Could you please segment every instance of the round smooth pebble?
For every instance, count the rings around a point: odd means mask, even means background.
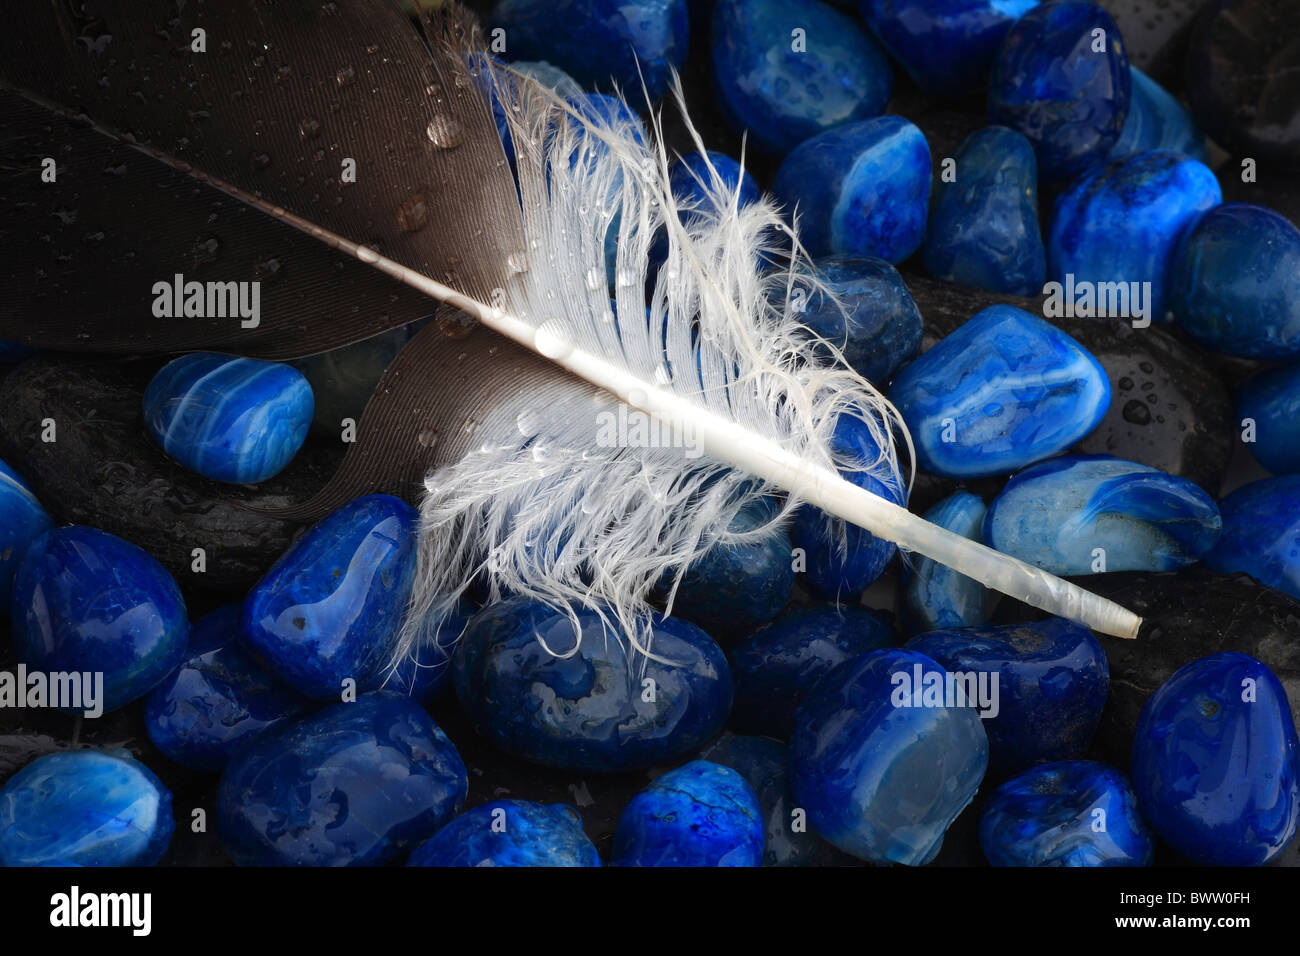
[[[1249,435],[1248,449],[1256,460],[1274,474],[1286,474],[1300,471],[1300,363],[1268,369],[1253,376],[1240,386],[1236,398],[1236,420],[1242,429],[1243,437]]]
[[[492,800],[458,816],[413,851],[406,865],[421,867],[592,867],[601,865],[599,854],[585,833],[576,811],[565,805],[546,805],[519,800]]]
[[[8,611],[14,575],[28,544],[53,526],[53,522],[22,477],[5,463],[0,460],[0,608]]]
[[[981,583],[920,554],[912,556],[911,564],[905,568],[902,581],[902,619],[908,633],[913,635],[943,628],[978,626],[985,623],[996,599]],[[987,507],[979,496],[960,490],[937,504],[925,514],[925,520],[970,540],[980,540]]]
[[[1221,500],[1222,532],[1215,547],[1203,559],[1210,569],[1225,574],[1244,572],[1263,584],[1300,599],[1300,475],[1287,475],[1253,482],[1236,490]]]

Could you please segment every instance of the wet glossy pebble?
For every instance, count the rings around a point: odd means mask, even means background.
[[[1300,599],[1300,475],[1288,475],[1253,482],[1236,490],[1220,501],[1222,532],[1216,546],[1204,559],[1207,566],[1222,573],[1245,572],[1261,583]]]
[[[1113,161],[1150,150],[1176,151],[1204,163],[1209,163],[1209,154],[1204,133],[1191,115],[1173,95],[1136,67],[1130,66],[1132,96],[1129,112],[1120,136],[1110,154],[1109,160]]]
[[[904,570],[902,589],[902,613],[904,624],[910,634],[918,634],[941,628],[976,626],[985,622],[995,598],[985,587],[976,581],[924,556],[913,555],[909,566]],[[930,509],[924,516],[926,520],[971,540],[980,540],[987,507],[979,496],[959,490]]]
[[[8,613],[14,573],[29,543],[53,526],[53,522],[22,477],[5,463],[0,460],[0,609],[0,613]]]
[[[1236,399],[1236,418],[1244,436],[1249,437],[1248,448],[1258,462],[1275,474],[1283,474],[1300,471],[1300,365],[1289,365],[1266,370],[1250,378],[1239,388]]]
[[[520,800],[507,799],[490,801],[458,816],[413,851],[406,865],[425,867],[588,867],[601,865],[599,854],[584,832],[580,818],[572,808],[562,805],[548,805]]]

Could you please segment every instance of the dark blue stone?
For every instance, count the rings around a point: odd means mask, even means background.
[[[1224,573],[1245,572],[1261,583],[1300,599],[1300,475],[1288,475],[1256,481],[1238,489],[1221,500],[1222,533],[1214,549],[1204,557],[1205,564],[1213,570]]]
[[[919,653],[904,649],[883,649],[841,663],[812,689],[796,713],[796,728],[790,745],[794,795],[818,834],[846,852],[873,863],[925,864],[937,856],[947,827],[971,801],[983,777],[988,759],[988,740],[975,708],[948,705],[925,696],[925,685],[937,680],[941,689],[948,676],[938,664]]]
[[[599,854],[584,832],[580,818],[572,808],[558,804],[549,806],[521,800],[505,799],[485,803],[455,818],[412,852],[406,866],[431,867],[597,867],[601,865]]]
[[[930,152],[924,136],[916,126],[899,116],[889,115],[839,126],[804,141],[787,154],[773,182],[772,191],[797,218],[798,236],[811,256],[838,253],[876,257],[899,263],[919,248],[925,232],[931,183]]]
[[[127,751],[84,750],[54,753],[37,759],[12,776],[0,791],[0,866],[152,866],[164,855],[174,830],[171,793],[148,768],[134,760]]]
[[[893,542],[878,538],[861,528],[830,517],[814,506],[804,506],[797,510],[792,537],[796,545],[804,550],[806,559],[805,581],[817,593],[830,598],[849,597],[860,592],[880,577],[898,551]],[[851,415],[841,415],[830,438],[831,451],[841,460],[840,471],[847,480],[895,504],[906,505],[906,494],[900,474],[883,472],[880,462],[880,447],[863,420]]]
[[[980,845],[993,867],[1048,867],[1150,866],[1154,843],[1138,810],[1136,796],[1124,775],[1113,767],[1089,761],[1067,761],[1039,766],[1023,773],[998,788],[984,806],[980,823]]]
[[[627,91],[629,98],[640,97],[643,81],[652,99],[658,99],[666,92],[672,71],[683,69],[688,43],[687,0],[501,0],[486,23],[489,31],[500,26],[505,32],[505,55],[512,59],[545,61],[566,71],[584,87],[610,90],[613,83]]]
[[[990,506],[984,523],[984,539],[991,547],[1061,576],[1120,571],[1168,571],[1196,563],[1216,544],[1222,525],[1218,506],[1202,489],[1186,479],[1110,456],[1067,455],[1033,466],[1010,480]]]
[[[163,566],[141,549],[106,532],[83,526],[71,526],[51,530],[30,543],[14,579],[11,609],[13,636],[20,660],[43,672],[90,672],[103,674],[103,711],[108,713],[142,696],[164,679],[183,660],[190,627],[180,590]]]
[[[581,631],[576,652],[574,626],[568,614],[517,596],[485,608],[472,618],[453,659],[454,682],[460,702],[479,732],[510,753],[552,766],[594,772],[610,772],[649,766],[689,753],[720,730],[731,705],[732,685],[724,654],[707,634],[690,623],[670,617],[655,619],[651,652],[672,664],[639,656],[624,635],[607,630],[596,610],[580,609],[575,612]]]
[[[994,601],[988,590],[976,581],[924,556],[918,554],[912,556],[910,565],[904,571],[902,590],[902,610],[904,626],[911,635],[942,628],[965,627],[984,624]],[[958,491],[933,507],[924,517],[928,521],[971,540],[980,540],[986,509],[983,499],[966,491]]]
[[[877,37],[922,88],[946,97],[961,98],[983,88],[994,57],[1005,35],[1016,19],[1037,5],[1038,0],[860,0],[861,16]]]
[[[424,704],[431,703],[452,684],[451,660],[455,645],[474,612],[472,607],[463,602],[441,621],[434,633],[423,634],[421,645],[399,661],[394,671],[383,673],[383,689],[407,695]]]
[[[147,432],[168,456],[195,472],[218,481],[237,483],[258,483],[280,472],[300,449],[313,420],[314,398],[306,377],[290,365],[210,353],[193,353],[169,362],[151,381],[144,395],[143,412]]]
[[[1036,148],[1042,178],[1057,182],[1071,179],[1107,157],[1118,140],[1128,113],[1131,94],[1130,68],[1120,32],[1108,12],[1088,0],[1065,0],[1030,9],[1009,29],[994,61],[989,83],[989,122],[1010,127],[1024,134]],[[1105,52],[1094,52],[1094,30],[1104,30]]]
[[[783,155],[805,140],[835,126],[882,114],[893,88],[893,74],[884,51],[854,19],[814,0],[718,0],[714,8],[711,35],[713,71],[719,102],[730,122],[738,129],[748,131],[751,141],[772,154]],[[803,50],[796,50],[795,29],[804,30]]]
[[[885,387],[900,367],[919,353],[923,334],[922,317],[906,284],[893,265],[880,258],[835,255],[814,260],[813,265],[821,280],[839,301],[838,306],[819,291],[811,291],[798,318],[802,324],[840,350],[844,359],[854,370],[880,388]]]
[[[1210,210],[1184,233],[1172,260],[1169,278],[1169,306],[1181,328],[1206,348],[1236,356],[1265,359],[1286,359],[1300,356],[1300,232],[1287,219],[1266,208],[1244,203],[1227,203]]]
[[[22,477],[0,460],[0,608],[7,613],[9,607],[14,575],[28,544],[53,526],[53,522]]]
[[[1179,152],[1207,164],[1209,155],[1204,135],[1191,115],[1178,100],[1152,79],[1136,67],[1131,67],[1131,94],[1130,109],[1120,136],[1108,157],[1112,161],[1150,150],[1165,150]]]
[[[898,374],[888,395],[905,420],[912,437],[920,466],[930,473],[955,478],[1003,475],[1066,449],[1094,429],[1109,408],[1111,392],[1108,377],[1099,362],[1073,338],[1037,317],[1013,306],[997,305],[983,309]]]
[[[731,724],[744,733],[759,734],[785,740],[792,734],[795,710],[809,689],[836,665],[855,656],[898,643],[898,636],[881,614],[860,606],[837,606],[794,607],[731,652],[729,660],[736,691]]]
[[[1183,231],[1205,211],[1221,203],[1222,194],[1214,173],[1200,161],[1175,152],[1145,152],[1096,168],[1072,184],[1056,201],[1048,246],[1051,279],[1064,284],[1069,273],[1076,283],[1146,283],[1144,318],[1164,322],[1166,311],[1166,278],[1176,244]],[[1130,295],[1127,317],[1140,315]]]
[[[265,730],[307,713],[313,703],[273,676],[239,644],[240,605],[231,605],[210,613],[194,624],[185,658],[181,665],[151,691],[145,702],[146,729],[153,744],[171,760],[201,772],[219,773],[238,748]]]
[[[681,206],[682,218],[687,220],[694,209],[709,215],[717,215],[712,199],[715,189],[715,176],[725,185],[729,194],[737,194],[739,209],[757,202],[761,197],[761,191],[751,175],[736,160],[725,154],[709,150],[707,154],[689,153],[675,160],[669,170],[669,186],[675,200]]]
[[[1240,386],[1236,398],[1236,421],[1245,430],[1249,421],[1254,423],[1253,441],[1247,445],[1255,459],[1272,473],[1281,474],[1300,471],[1300,365],[1287,365],[1266,370],[1253,376]]]
[[[931,276],[976,288],[1021,295],[1035,295],[1042,289],[1046,272],[1046,256],[1038,222],[1037,165],[1032,146],[1025,137],[1007,127],[991,126],[974,132],[963,141],[955,154],[955,182],[939,182],[937,199],[927,230],[923,258]]]
[[[237,864],[245,866],[365,866],[386,863],[433,834],[457,813],[467,794],[467,771],[455,747],[419,705],[408,698],[379,691],[328,707],[312,717],[270,730],[234,756],[223,772],[217,797],[217,825],[224,848]]]
[[[1285,691],[1269,668],[1254,658],[1235,652],[1222,652],[1186,664],[1148,698],[1140,715],[1133,747],[1132,774],[1142,812],[1157,834],[1186,857],[1209,866],[1261,866],[1281,853],[1295,835],[1300,817],[1300,747]]]
[[[306,696],[337,700],[349,678],[362,689],[376,684],[379,668],[385,663],[406,609],[414,574],[418,515],[409,505],[389,495],[371,495],[354,500],[320,521],[293,544],[250,592],[245,601],[241,628],[245,641],[273,672]]]
[[[0,364],[6,364],[15,363],[36,354],[35,350],[17,342],[6,340],[0,340]]]
[[[1028,624],[938,630],[912,639],[906,647],[936,661],[949,672],[980,676],[979,694],[987,687],[992,707],[983,713],[990,754],[990,772],[1005,776],[1037,763],[1076,758],[1085,752],[1096,729],[1109,689],[1108,663],[1102,647],[1087,628],[1059,617]]]
[[[635,796],[622,813],[615,832],[611,866],[724,867],[755,867],[761,864],[764,846],[764,827],[762,809],[751,785],[734,769],[698,759],[662,776]]]

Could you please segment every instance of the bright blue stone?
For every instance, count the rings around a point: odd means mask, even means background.
[[[1144,283],[1145,318],[1164,322],[1166,311],[1166,278],[1179,235],[1203,213],[1223,200],[1215,174],[1202,163],[1178,152],[1145,152],[1096,168],[1073,183],[1056,201],[1048,243],[1049,269],[1053,281],[1065,283],[1067,274],[1074,276],[1074,283]],[[1127,316],[1139,316],[1130,292]]]
[[[303,444],[313,419],[314,397],[306,378],[290,365],[210,353],[193,353],[171,361],[155,375],[144,394],[143,411],[147,432],[168,456],[195,472],[218,481],[234,483],[258,483],[284,470]]]
[[[695,760],[660,777],[634,797],[622,813],[615,832],[611,866],[722,867],[755,867],[761,864],[764,846],[764,827],[762,809],[753,788],[738,771],[707,761]]]
[[[908,425],[921,467],[934,474],[955,478],[1003,475],[1066,449],[1097,427],[1109,407],[1111,392],[1108,377],[1099,362],[1075,340],[1038,317],[1011,306],[996,305],[983,309],[898,374],[888,394]]]
[[[893,73],[884,51],[854,19],[814,0],[719,0],[714,7],[711,36],[713,73],[720,105],[735,128],[748,131],[751,142],[776,155],[784,154],[806,139],[835,126],[882,114],[893,88]],[[794,29],[804,30],[803,50],[795,50]]]
[[[1300,471],[1300,365],[1289,365],[1266,370],[1253,376],[1240,386],[1236,398],[1236,422],[1252,421],[1255,427],[1254,442],[1247,445],[1255,459],[1272,473],[1282,474]]]
[[[1194,483],[1144,465],[1108,456],[1067,455],[1033,466],[1011,479],[989,507],[984,526],[984,539],[992,548],[1059,575],[1077,575],[1102,572],[1174,570],[1197,562],[1216,544],[1223,523],[1216,503]]]
[[[147,695],[145,706],[146,729],[152,742],[168,759],[202,772],[219,773],[238,748],[263,731],[306,713],[313,703],[273,676],[239,644],[240,605],[231,605],[209,613],[194,624],[184,662]]]
[[[190,629],[185,604],[176,583],[162,565],[144,551],[106,532],[83,526],[69,526],[48,531],[30,544],[14,578],[11,608],[13,635],[20,660],[43,672],[103,673],[103,712],[112,711],[144,695],[166,677],[183,660]]]
[[[969,135],[956,150],[955,182],[939,182],[937,199],[927,230],[924,251],[925,268],[934,277],[977,288],[1020,295],[1037,294],[1042,288],[1046,272],[1046,257],[1038,221],[1037,166],[1032,146],[1021,134],[1005,127],[990,126]]]
[[[910,565],[904,571],[902,590],[902,612],[904,625],[911,635],[942,628],[965,627],[984,624],[994,601],[988,590],[976,581],[933,560],[918,554],[912,556]],[[933,507],[924,517],[928,521],[971,540],[980,540],[986,509],[983,499],[966,491],[958,491]]]
[[[924,655],[905,649],[883,649],[845,661],[817,683],[799,708],[790,749],[794,794],[817,833],[844,851],[872,863],[926,864],[938,854],[945,830],[972,799],[984,775],[988,759],[988,740],[975,708],[946,705],[943,696],[926,698],[925,686],[937,680],[942,692],[947,672]]]
[[[389,495],[371,495],[356,499],[321,520],[292,545],[253,588],[245,600],[241,628],[245,641],[273,672],[302,693],[318,699],[337,699],[347,678],[364,688],[376,685],[379,668],[386,662],[405,612],[414,576],[418,515],[409,505]]]
[[[1058,617],[1034,623],[939,630],[913,638],[906,647],[935,660],[950,673],[973,675],[981,682],[972,689],[979,698],[972,706],[989,704],[981,711],[988,740],[991,772],[1003,776],[1041,762],[1077,758],[1086,751],[1098,724],[1109,690],[1109,668],[1103,648],[1087,628]]]
[[[599,854],[584,832],[580,818],[572,808],[558,804],[549,806],[521,800],[504,799],[490,801],[458,816],[413,851],[406,866],[429,867],[597,867],[601,865]]]
[[[0,609],[7,613],[9,606],[15,572],[29,543],[53,526],[53,522],[21,476],[0,460]]]
[[[1178,100],[1152,79],[1136,67],[1131,66],[1131,93],[1130,108],[1121,134],[1108,158],[1112,161],[1150,150],[1166,150],[1179,152],[1207,164],[1209,155],[1204,134],[1191,115]]]
[[[876,257],[899,263],[919,248],[925,232],[931,183],[930,152],[924,136],[916,126],[900,116],[889,115],[839,126],[804,141],[786,155],[773,182],[772,191],[797,218],[799,239],[812,256],[838,253]]]
[[[1245,572],[1261,583],[1285,592],[1300,600],[1300,475],[1289,475],[1256,481],[1238,489],[1221,500],[1222,533],[1214,549],[1204,557],[1205,564],[1213,570],[1223,573]]]
[[[1007,33],[994,61],[989,83],[989,122],[1010,127],[1024,134],[1036,148],[1041,177],[1052,182],[1071,179],[1107,157],[1118,140],[1128,113],[1131,94],[1130,68],[1120,32],[1108,12],[1088,0],[1065,0],[1036,7],[1023,15]],[[1104,52],[1094,52],[1094,30],[1104,30]]]
[[[1235,652],[1222,652],[1186,664],[1148,698],[1140,715],[1133,747],[1132,774],[1142,812],[1157,834],[1186,857],[1209,866],[1260,866],[1280,854],[1295,835],[1300,817],[1300,746],[1285,691],[1271,671],[1257,659]]]
[[[687,52],[688,21],[686,0],[501,0],[488,21],[488,29],[504,28],[508,54],[514,59],[545,61],[566,71],[584,87],[608,90],[616,83],[632,97],[640,97],[643,81],[652,99],[659,99],[667,89],[672,70],[682,70]]]
[[[815,591],[824,597],[839,598],[857,594],[879,578],[898,551],[893,542],[875,537],[865,530],[829,516],[814,506],[804,506],[797,510],[792,537],[796,545],[804,550],[806,559],[805,581]],[[863,420],[851,415],[841,415],[829,440],[832,451],[841,460],[840,471],[847,480],[897,505],[906,505],[906,491],[901,475],[883,471],[880,446]]]
[[[760,734],[784,740],[791,736],[795,710],[809,689],[836,665],[864,653],[897,644],[898,636],[882,615],[861,606],[837,606],[794,607],[732,651],[729,660],[736,691],[731,724],[744,733]]]
[[[223,772],[217,797],[217,825],[224,848],[237,864],[245,866],[365,866],[386,863],[432,835],[457,813],[467,794],[467,771],[454,746],[416,701],[380,691],[328,707],[310,718],[271,729],[235,755]]]
[[[673,617],[655,619],[651,652],[671,664],[639,656],[625,636],[607,629],[594,609],[576,610],[581,635],[576,635],[569,614],[519,596],[488,606],[472,618],[453,659],[454,682],[460,703],[479,731],[507,752],[547,765],[593,772],[610,772],[649,766],[689,753],[720,730],[731,705],[732,685],[724,654],[711,638],[696,626]]]
[[[1209,349],[1247,358],[1286,359],[1300,356],[1300,231],[1287,219],[1267,208],[1243,203],[1227,203],[1212,209],[1184,233],[1172,260],[1169,278],[1169,307],[1178,323],[1190,336]]]
[[[1090,761],[1068,761],[1048,764],[1024,772],[997,789],[983,808],[980,824],[980,845],[993,867],[1142,867],[1150,865],[1154,843],[1138,810],[1136,796],[1124,775],[1113,767]]]
[[[84,750],[53,753],[37,759],[12,776],[0,791],[0,865],[7,867],[30,866],[153,866],[164,855],[174,830],[171,793],[148,768],[134,760],[127,751]]]
[[[814,333],[839,349],[849,366],[878,387],[885,387],[900,367],[919,353],[923,335],[922,318],[910,291],[893,265],[879,258],[834,255],[814,260],[813,265],[821,280],[840,302],[836,305],[820,292],[814,290],[808,297],[805,309],[798,316],[799,321]]]

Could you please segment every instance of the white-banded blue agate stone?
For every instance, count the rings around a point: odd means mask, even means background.
[[[1140,464],[1108,456],[1066,455],[1039,464],[1013,477],[989,506],[983,529],[985,544],[1060,576],[1119,571],[1167,571],[1196,563],[1216,544],[1222,527],[1220,512],[1213,499],[1191,481]]]
[[[809,822],[819,835],[851,855],[878,864],[920,865],[931,861],[939,852],[946,829],[972,799],[983,778],[988,760],[988,741],[976,708],[952,704],[955,699],[944,691],[949,677],[942,667],[922,654],[904,649],[882,649],[843,662],[817,683],[797,710],[791,746],[791,766],[796,804],[807,811]]]
[[[931,559],[918,554],[912,556],[910,564],[904,571],[901,594],[903,623],[910,634],[918,634],[941,628],[965,627],[984,624],[994,599],[986,588],[978,582]],[[987,509],[983,499],[969,492],[959,490],[933,507],[924,517],[928,521],[971,540],[981,540],[983,523]]]
[[[0,866],[152,866],[164,855],[174,830],[171,793],[148,768],[134,760],[127,751],[80,750],[49,754],[34,761],[8,779],[0,793]]]
[[[1039,766],[1026,771],[999,787],[984,806],[980,822],[980,844],[991,865],[1003,867],[1086,867],[1109,866],[1142,867],[1151,865],[1154,842],[1139,812],[1136,797],[1126,777],[1113,767],[1090,761],[1065,761]]]
[[[377,685],[405,612],[414,576],[418,515],[408,504],[392,496],[379,494],[358,498],[327,516],[302,535],[251,590],[244,603],[241,630],[245,642],[270,670],[300,692],[316,699],[337,699],[349,679],[362,689]]]
[[[1244,572],[1263,584],[1300,599],[1300,475],[1287,475],[1253,482],[1236,490],[1221,500],[1222,532],[1213,550],[1205,556],[1205,564],[1214,571],[1226,574]]]
[[[734,769],[704,760],[695,760],[663,775],[634,797],[620,816],[614,837],[611,865],[626,867],[757,867],[761,864],[764,845],[764,829],[761,805],[751,785]]]
[[[1152,150],[1164,150],[1180,152],[1203,163],[1209,163],[1209,154],[1204,134],[1191,115],[1180,102],[1156,82],[1136,67],[1131,66],[1131,93],[1130,108],[1121,134],[1108,158],[1113,161],[1141,152]]]
[[[888,394],[908,425],[921,467],[934,474],[955,478],[1003,475],[1064,450],[1093,430],[1107,412],[1111,396],[1110,382],[1100,363],[1074,339],[1038,317],[1012,306],[996,305],[985,308],[900,372]]]
[[[196,473],[218,481],[233,483],[257,483],[273,476],[287,466],[304,442],[313,418],[314,400],[310,385],[301,373],[290,365],[212,353],[193,353],[171,361],[155,375],[145,393],[142,411],[149,436],[170,457]]]
[[[14,575],[28,544],[53,526],[53,522],[24,480],[8,465],[0,460],[0,612],[8,613]]]
[[[184,657],[189,630],[186,607],[177,584],[160,563],[138,547],[105,532],[84,526],[69,526],[48,531],[30,543],[14,578],[11,608],[13,636],[20,660],[45,672],[103,673],[103,712],[112,711],[144,695],[165,678]]]
[[[559,804],[549,806],[521,800],[504,799],[490,801],[458,816],[412,852],[406,865],[414,867],[598,867],[602,864],[597,849],[587,837],[578,814],[570,807]]]

